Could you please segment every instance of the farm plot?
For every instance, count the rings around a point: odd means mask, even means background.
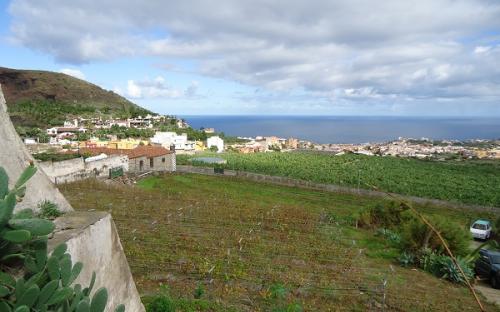
[[[191,175],[168,175],[161,177],[151,177],[140,181],[136,187],[111,185],[96,181],[84,181],[62,186],[62,190],[76,209],[95,208],[112,212],[130,265],[140,292],[144,295],[155,294],[161,285],[167,285],[172,296],[192,301],[201,300],[208,303],[201,311],[363,311],[379,308],[385,303],[387,311],[476,311],[476,305],[465,288],[451,284],[422,272],[401,268],[393,260],[397,253],[382,239],[368,232],[339,223],[338,219],[355,211],[375,204],[378,200],[350,195],[331,194],[255,183],[236,179]]]
[[[324,153],[302,152],[290,153],[263,153],[249,154],[225,153],[216,155],[227,160],[227,168],[232,169],[305,180],[315,182],[370,189],[374,186],[381,190],[400,194],[480,205],[500,207],[500,162],[450,161],[443,162],[422,160],[407,158],[369,156],[349,154],[338,156]],[[189,161],[194,156],[177,155],[178,164],[189,164],[206,166],[206,164]]]

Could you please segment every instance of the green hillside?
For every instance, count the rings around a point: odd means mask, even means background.
[[[186,174],[170,174],[142,179],[134,186],[91,180],[61,185],[61,190],[76,210],[95,209],[112,213],[114,220],[137,286],[146,304],[149,297],[168,287],[168,294],[164,300],[169,309],[148,311],[392,311],[478,311],[476,303],[466,287],[437,278],[419,269],[401,267],[397,259],[399,252],[397,242],[384,237],[374,230],[356,227],[348,221],[364,210],[388,202],[384,199],[345,194],[329,193],[252,182],[237,178],[216,177]],[[417,208],[429,218],[440,216],[464,231],[470,220],[488,218],[488,214],[430,206]],[[485,303],[486,311],[497,311],[493,305]],[[383,279],[387,280],[386,288],[382,287]]]
[[[0,67],[0,81],[13,122],[16,126],[37,127],[43,128],[57,123],[69,116],[83,115],[87,116],[91,115],[108,114],[123,117],[151,113],[112,91],[105,90],[96,85],[65,74],[47,71],[27,70],[19,70]]]
[[[287,177],[320,183],[333,184],[350,187],[370,189],[374,186],[381,190],[406,195],[437,199],[461,203],[500,207],[500,161],[450,161],[442,162],[422,160],[407,158],[367,156],[361,155],[347,155],[339,156],[309,152],[297,152],[295,153],[267,153],[245,154],[230,153],[214,154],[205,154],[223,158],[227,160],[227,168],[271,175]],[[191,158],[200,156],[178,155],[177,164],[207,165],[190,161]]]

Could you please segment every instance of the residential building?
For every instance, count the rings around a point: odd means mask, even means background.
[[[81,132],[85,133],[88,130],[82,127],[53,127],[46,130],[46,133],[51,136],[58,136],[64,134],[70,134],[70,135]]]
[[[299,145],[299,140],[294,138],[290,138],[288,139],[287,139],[285,144],[286,148],[291,149],[297,149]]]
[[[217,152],[221,153],[224,149],[224,141],[218,136],[213,136],[208,138],[207,139],[207,148],[209,148],[209,149],[213,146],[215,146],[217,148]]]
[[[195,151],[203,151],[207,148],[206,147],[203,141],[196,141],[194,147]]]
[[[111,155],[126,155],[129,159],[129,172],[134,173],[139,173],[153,171],[171,172],[176,170],[176,161],[175,152],[159,146],[152,146],[139,146],[133,149],[120,149],[98,148],[87,148],[80,151],[82,153],[89,153],[92,155],[98,155],[102,154]]]
[[[28,138],[24,138],[24,143],[28,145],[31,144],[36,144],[38,143],[36,139],[35,138],[31,138],[27,137]]]
[[[111,127],[116,125],[117,126],[121,127],[125,127],[129,128],[130,126],[130,121],[128,120],[109,120],[107,124],[107,127]]]
[[[191,141],[188,141],[186,133],[178,134],[174,132],[156,132],[153,138],[151,138],[151,143],[159,145],[167,149],[170,149],[170,146],[174,145],[176,151],[195,151],[195,142]]]
[[[266,148],[269,149],[273,148],[272,147],[281,149],[281,144],[282,140],[279,138],[275,136],[270,136],[272,137],[265,137]]]
[[[181,119],[177,119],[179,120],[176,120],[177,127],[180,129],[186,128],[188,127],[187,123],[183,120]]]
[[[108,148],[121,149],[133,149],[139,146],[140,145],[149,145],[149,141],[131,138],[126,138],[128,139],[117,140],[113,140],[108,142]]]

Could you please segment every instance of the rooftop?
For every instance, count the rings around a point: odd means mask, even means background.
[[[103,153],[107,155],[127,155],[131,159],[142,157],[156,157],[166,155],[174,152],[159,146],[154,146],[146,145],[144,146],[139,146],[133,149],[115,149],[103,147],[89,148],[84,148],[80,149],[80,152],[85,153],[89,153],[92,155],[98,155]]]

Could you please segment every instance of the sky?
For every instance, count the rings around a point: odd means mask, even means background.
[[[263,0],[175,1],[105,0],[95,1],[73,0],[13,0],[0,2],[0,66],[21,69],[38,69],[62,72],[93,83],[122,95],[140,105],[159,113],[181,115],[334,115],[375,116],[500,116],[500,0],[426,0],[412,1],[390,0]]]

